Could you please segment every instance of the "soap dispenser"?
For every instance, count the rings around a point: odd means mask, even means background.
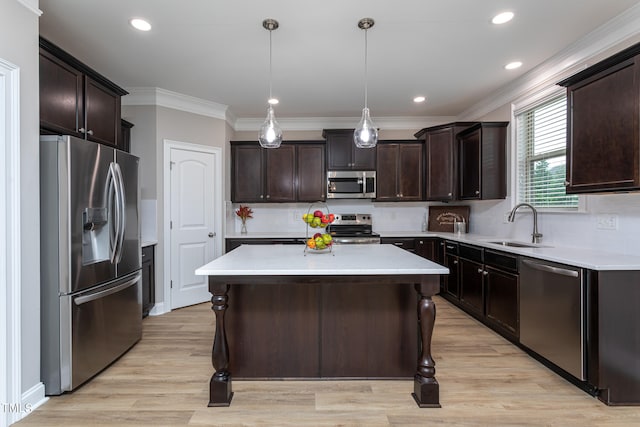
[[[422,224],[421,230],[422,232],[426,232],[428,228],[428,223],[427,212],[425,212]]]

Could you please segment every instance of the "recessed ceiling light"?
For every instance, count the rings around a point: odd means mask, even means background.
[[[494,24],[503,24],[512,20],[514,16],[514,12],[502,12],[493,17],[492,21],[490,21]]]
[[[421,103],[425,101],[427,99],[423,96],[417,96],[412,100],[416,103]]]
[[[276,98],[270,98],[268,101],[269,104],[274,105],[278,104],[279,102],[280,101]]]
[[[514,62],[509,63],[504,66],[505,69],[510,70],[516,69],[522,66],[523,65],[522,62],[518,61],[514,61]]]
[[[129,21],[131,26],[141,31],[149,31],[151,28],[151,24],[147,21],[143,19],[139,18],[134,18]]]

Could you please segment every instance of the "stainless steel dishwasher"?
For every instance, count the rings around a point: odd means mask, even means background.
[[[583,269],[530,258],[520,258],[520,343],[527,347],[580,380],[586,380],[585,345],[585,307],[584,274]]]

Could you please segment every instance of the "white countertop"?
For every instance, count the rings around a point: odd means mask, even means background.
[[[622,254],[583,248],[566,247],[543,243],[539,246],[534,248],[509,247],[490,243],[488,242],[502,240],[513,241],[514,239],[475,234],[459,234],[443,232],[376,231],[383,237],[411,238],[416,237],[435,237],[484,247],[524,256],[600,271],[631,270],[640,270],[640,256]],[[260,232],[256,233],[226,235],[226,238],[301,238],[305,238],[304,234],[299,232]],[[364,245],[368,247],[373,245]]]
[[[436,237],[502,251],[506,252],[559,263],[601,271],[630,270],[640,270],[640,257],[636,256],[582,248],[564,247],[542,243],[536,248],[512,247],[489,243],[491,241],[517,241],[513,239],[474,234],[460,234],[441,232],[380,232],[382,237]]]
[[[197,269],[195,275],[340,275],[404,275],[425,274],[430,275],[449,274],[447,268],[392,245],[333,245],[333,252],[317,252],[309,251],[305,253],[303,245],[243,245]]]

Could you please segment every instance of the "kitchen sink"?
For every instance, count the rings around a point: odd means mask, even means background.
[[[495,244],[505,246],[512,247],[533,248],[541,248],[550,247],[548,246],[541,245],[539,244],[529,243],[514,241],[488,241],[487,243]]]

